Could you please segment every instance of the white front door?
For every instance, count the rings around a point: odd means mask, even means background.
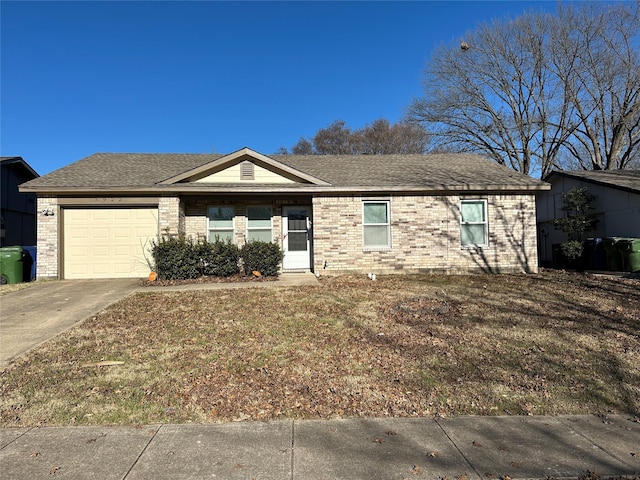
[[[311,241],[312,237],[311,226],[311,206],[284,206],[282,212],[283,238],[283,247],[284,253],[283,266],[284,270],[310,269],[311,260]]]

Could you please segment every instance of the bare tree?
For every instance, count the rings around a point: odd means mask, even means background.
[[[566,91],[578,127],[565,146],[583,169],[611,170],[628,168],[637,157],[640,144],[640,4],[607,4],[585,3],[578,7],[559,5],[552,32],[555,36],[551,42],[553,65],[561,80],[567,85]]]
[[[313,138],[313,144],[314,152],[318,154],[334,154],[338,155],[343,154],[353,154],[355,150],[352,139],[352,132],[344,120],[337,120],[325,128],[320,128]]]
[[[320,154],[355,154],[370,155],[424,153],[428,150],[430,143],[430,137],[424,128],[417,123],[401,122],[391,125],[387,119],[378,119],[359,130],[351,130],[343,120],[337,120],[331,123],[328,127],[319,129],[311,140],[302,138],[291,148],[291,153],[299,155]],[[286,153],[286,149],[282,148],[277,153]]]
[[[486,24],[467,34],[462,42],[435,50],[425,72],[424,97],[414,100],[408,110],[408,118],[421,123],[438,139],[438,145],[456,151],[473,151],[486,154],[497,162],[525,174],[545,175],[554,168],[561,168],[569,157],[594,158],[582,164],[584,168],[624,168],[633,157],[638,145],[638,117],[640,80],[638,76],[638,43],[640,39],[638,4],[608,4],[586,3],[570,8],[558,7],[558,14],[528,13],[514,19]]]

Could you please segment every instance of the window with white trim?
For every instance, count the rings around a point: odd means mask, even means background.
[[[247,242],[254,241],[272,242],[272,210],[270,206],[249,206],[247,209],[247,234],[246,238]]]
[[[234,210],[233,206],[210,206],[208,209],[208,242],[215,242],[217,237],[224,242],[229,241],[234,242]]]
[[[477,199],[479,200],[462,200],[460,206],[461,219],[460,222],[460,233],[462,246],[484,246],[488,245],[487,200]]]
[[[390,228],[389,201],[365,201],[363,204],[363,245],[365,249],[390,248]]]

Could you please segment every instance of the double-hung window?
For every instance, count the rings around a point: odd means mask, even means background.
[[[488,232],[487,209],[487,204],[486,200],[462,200],[460,207],[461,216],[460,233],[462,246],[484,246],[488,245]]]
[[[247,209],[247,234],[246,238],[247,242],[254,241],[272,242],[272,210],[270,206],[249,206]]]
[[[391,241],[390,228],[389,201],[365,201],[363,204],[363,245],[365,249],[371,249],[390,248],[390,239]]]
[[[229,241],[234,242],[234,208],[231,206],[212,206],[208,208],[208,240],[211,242],[215,242],[217,238],[224,242]]]

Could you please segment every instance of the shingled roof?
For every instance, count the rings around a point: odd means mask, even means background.
[[[267,185],[247,184],[212,184],[184,181],[167,183],[167,179],[177,178],[191,171],[199,171],[207,168],[207,164],[223,161],[226,156],[218,154],[141,154],[97,153],[22,185],[20,190],[42,193],[75,194],[82,192],[125,192],[157,193],[170,192],[206,193],[227,192],[248,193],[281,192],[382,191],[417,191],[432,192],[456,190],[473,191],[500,191],[545,190],[549,188],[548,184],[518,173],[478,155],[464,154],[397,155],[330,155],[322,156],[268,155],[274,165],[299,172],[306,178],[315,178],[322,182],[315,183],[307,181],[290,184]],[[245,149],[250,157],[252,151]]]
[[[571,178],[597,184],[632,192],[640,193],[640,170],[607,170],[603,171],[552,171],[544,180],[550,180],[555,175]]]

